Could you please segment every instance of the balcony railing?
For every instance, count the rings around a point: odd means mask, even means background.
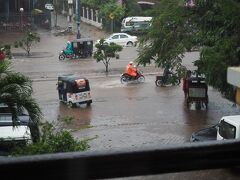
[[[214,141],[202,143],[189,143],[181,145],[168,146],[160,145],[157,147],[151,147],[143,149],[135,149],[100,152],[80,152],[64,153],[40,155],[20,157],[4,157],[0,158],[0,169],[1,179],[47,179],[51,180],[56,179],[67,179],[71,180],[78,179],[91,179],[108,178],[151,175],[158,174],[207,169],[228,168],[240,165],[240,141],[229,140],[227,141]]]

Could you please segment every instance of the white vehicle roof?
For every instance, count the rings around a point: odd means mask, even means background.
[[[116,35],[126,35],[131,36],[129,34],[125,33],[114,33],[110,35],[110,37]]]
[[[127,22],[130,21],[151,21],[152,19],[152,17],[148,17],[138,16],[134,16],[132,17],[127,17],[123,19]]]
[[[224,118],[224,121],[235,126],[235,127],[239,127],[240,125],[240,115],[234,115],[232,116],[224,116],[220,119],[223,120]]]
[[[30,128],[27,126],[15,126],[17,127],[9,126],[1,126],[0,129],[0,138],[5,140],[9,140],[13,139],[16,140],[27,139],[31,139],[31,137]]]

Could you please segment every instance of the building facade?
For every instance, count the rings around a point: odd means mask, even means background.
[[[9,18],[12,14],[21,13],[20,9],[21,7],[24,11],[25,12],[31,12],[31,11],[33,8],[36,0],[0,0],[0,5],[1,3],[0,10],[0,14],[2,18],[9,19]]]
[[[227,82],[235,87],[235,102],[240,105],[240,67],[229,67],[227,73]]]

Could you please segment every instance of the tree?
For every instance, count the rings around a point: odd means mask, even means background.
[[[30,52],[32,45],[38,42],[40,42],[40,36],[36,33],[28,31],[25,35],[22,40],[18,41],[15,42],[14,45],[16,48],[20,47],[26,51],[27,52],[27,56],[31,55],[30,54]]]
[[[11,50],[11,46],[9,45],[0,45],[0,54],[1,54],[5,57],[3,58],[11,59],[12,57]]]
[[[113,16],[115,20],[120,20],[124,15],[124,8],[118,5],[117,5],[115,1],[110,1],[110,2],[105,4],[105,3],[101,6],[100,13],[99,11],[100,16],[109,21],[111,20],[110,14],[111,15]]]
[[[57,27],[58,25],[57,24],[58,18],[58,14],[60,14],[63,7],[63,3],[66,8],[68,4],[67,5],[67,1],[61,0],[53,0],[53,3],[55,15],[55,19],[54,26]]]
[[[138,4],[136,0],[125,0],[124,5],[125,3],[125,10],[126,8],[125,12],[125,16],[138,16],[142,15],[142,10],[139,4]]]
[[[50,122],[46,122],[41,124],[41,133],[42,131],[41,137],[39,141],[33,144],[28,144],[24,146],[14,146],[11,150],[10,154],[14,156],[30,155],[41,154],[52,153],[65,152],[82,151],[86,150],[90,147],[88,144],[88,142],[96,137],[89,139],[78,140],[73,137],[69,131],[63,128],[63,126],[59,125],[60,124],[55,122],[49,123]]]
[[[106,70],[105,70],[108,74],[109,68],[109,66],[111,58],[115,58],[113,57],[119,58],[119,55],[116,53],[119,52],[122,50],[122,46],[118,45],[114,43],[109,43],[111,44],[106,43],[104,39],[101,39],[95,46],[97,49],[95,53],[94,52],[94,57],[98,63],[99,62],[102,61],[105,66]]]
[[[173,67],[181,67],[182,59],[185,52],[190,50],[194,47],[200,47],[200,59],[196,60],[197,71],[206,75],[208,83],[218,90],[228,98],[232,97],[232,86],[227,83],[226,77],[227,67],[232,66],[239,66],[240,64],[239,42],[240,38],[240,29],[239,24],[240,16],[239,12],[240,8],[240,2],[237,0],[231,0],[227,1],[221,0],[195,0],[194,6],[186,6],[185,2],[181,0],[161,0],[156,8],[151,12],[156,15],[148,34],[142,41],[142,51],[141,51],[137,61],[141,64],[145,65],[148,63],[155,62],[158,67],[165,67],[170,64]]]
[[[123,7],[117,4],[115,0],[81,0],[81,2],[82,4],[95,9],[98,9],[98,14],[103,20],[103,24],[104,28],[112,27],[111,28],[112,32],[113,30],[114,24],[120,24],[120,20],[124,17],[125,11],[125,7]]]
[[[11,62],[8,60],[3,60],[5,61],[0,61],[0,102],[3,103],[7,104],[10,110],[12,115],[13,123],[15,125],[18,119],[18,115],[26,111],[28,112],[30,118],[30,122],[34,125],[38,125],[39,122],[42,117],[42,113],[36,101],[31,96],[33,91],[32,88],[31,80],[23,75],[19,73],[16,73],[11,70]]]

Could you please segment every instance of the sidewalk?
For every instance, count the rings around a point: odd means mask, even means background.
[[[93,39],[94,41],[98,39],[103,38],[109,35],[109,33],[105,32],[102,30],[98,28],[91,25],[89,25],[81,21],[80,24],[80,31],[81,37],[88,37]],[[67,30],[69,24],[67,20],[67,16],[66,16],[59,14],[58,13],[57,20],[57,26],[59,26],[61,30]],[[72,30],[74,34],[77,34],[77,25],[75,21],[73,21],[72,24]],[[55,16],[53,12],[52,14],[52,26],[54,26],[55,22]],[[56,31],[56,29],[57,28],[53,27],[53,31]]]

